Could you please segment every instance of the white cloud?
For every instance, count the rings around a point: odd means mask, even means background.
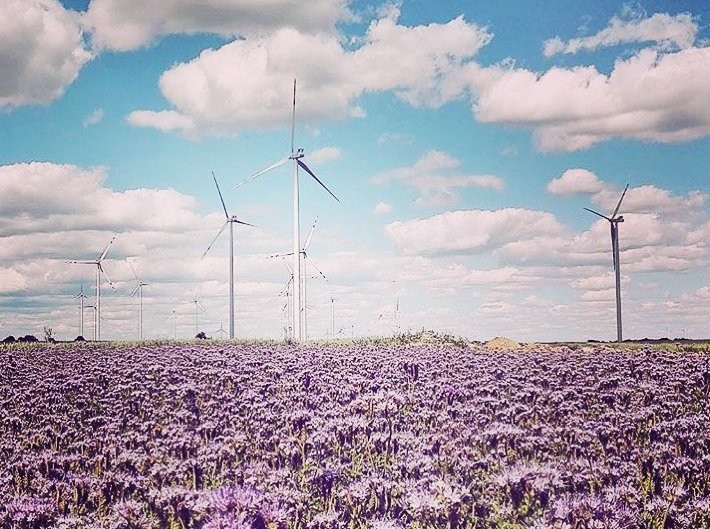
[[[132,189],[117,193],[103,186],[106,176],[105,171],[101,168],[85,170],[75,166],[33,162],[0,166],[0,179],[3,183],[4,192],[0,198],[0,233],[7,235],[67,230],[102,229],[125,230],[129,229],[179,231],[195,225],[199,217],[194,211],[196,204],[194,198],[171,189]]]
[[[18,291],[24,289],[27,283],[25,277],[18,273],[15,269],[0,267],[0,293],[6,293]]]
[[[423,195],[416,200],[417,205],[443,207],[450,206],[458,202],[459,196],[455,189],[469,187],[479,187],[500,190],[504,189],[504,181],[499,177],[491,175],[483,175],[465,174],[458,171],[461,164],[459,160],[448,154],[437,150],[432,150],[425,153],[413,166],[402,167],[384,172],[373,177],[373,182],[380,184],[386,184],[392,182],[403,182]]]
[[[379,202],[375,207],[373,211],[375,214],[380,215],[389,214],[392,210],[392,209],[391,205],[385,202]]]
[[[599,48],[633,42],[657,42],[683,49],[692,46],[699,28],[690,14],[679,14],[674,16],[664,13],[657,13],[648,18],[637,18],[630,20],[626,20],[616,17],[611,18],[608,26],[592,36],[571,39],[565,43],[558,36],[544,42],[544,56],[551,57],[558,53],[574,54],[582,50],[592,51]]]
[[[551,193],[555,195],[586,194],[593,194],[602,190],[604,186],[595,173],[585,169],[577,168],[565,170],[561,177],[551,180],[547,186],[547,190]]]
[[[698,210],[703,207],[709,196],[697,190],[689,192],[686,196],[678,196],[665,189],[661,189],[653,185],[643,185],[635,187],[630,187],[622,203],[621,212],[652,213],[677,214],[686,216],[694,210]],[[616,207],[622,191],[612,186],[606,185],[592,197],[592,201],[610,212]]]
[[[168,132],[178,130],[188,133],[194,128],[194,123],[191,118],[173,110],[153,111],[145,111],[133,111],[126,117],[126,121],[132,125],[138,127],[144,127],[155,128],[163,132]]]
[[[426,218],[392,222],[385,227],[385,234],[395,246],[405,253],[417,254],[476,253],[499,247],[514,241],[525,240],[538,236],[560,234],[563,229],[552,214],[540,211],[512,208],[497,210],[463,210],[446,212]]]
[[[681,217],[687,220],[690,215],[695,215],[700,212],[707,201],[710,195],[694,189],[684,196],[674,194],[668,190],[648,184],[643,185],[629,187],[621,206],[620,213],[637,213],[664,214],[666,218]],[[549,181],[547,185],[548,192],[557,195],[591,195],[591,201],[601,209],[600,213],[612,213],[616,207],[624,190],[600,180],[596,174],[588,170],[579,168],[565,170],[561,177]]]
[[[89,115],[84,119],[83,124],[84,128],[89,126],[98,124],[103,119],[104,115],[104,111],[102,108],[98,108]]]
[[[309,34],[290,27],[279,29],[267,35],[233,41],[217,49],[205,50],[194,60],[176,65],[161,76],[159,90],[174,108],[169,112],[136,111],[127,118],[135,126],[150,126],[163,130],[180,130],[189,135],[233,133],[251,127],[276,127],[289,123],[292,80],[298,78],[298,118],[304,120],[333,119],[364,116],[364,112],[357,104],[357,98],[365,92],[393,91],[399,98],[413,105],[437,107],[456,95],[449,92],[447,77],[458,74],[462,68],[492,37],[487,31],[459,17],[443,24],[409,27],[397,24],[398,10],[394,9],[387,17],[371,22],[359,48],[344,46],[335,35],[325,33]]]
[[[341,148],[330,146],[314,150],[314,151],[308,154],[308,159],[311,164],[315,165],[319,165],[326,164],[333,161],[339,160],[342,154]]]
[[[377,141],[378,147],[386,144],[409,145],[413,143],[414,139],[410,134],[400,133],[384,132],[378,137]]]
[[[85,48],[77,14],[64,8],[57,0],[3,0],[0,4],[0,96],[0,108],[11,108],[32,104],[46,104],[61,96],[68,85],[72,83],[85,63],[93,57]]]
[[[307,8],[300,2],[292,0],[270,0],[267,7],[261,0],[204,0],[200,2],[189,0],[92,0],[83,22],[92,31],[93,43],[95,47],[124,51],[151,44],[158,36],[179,33],[191,34],[200,33],[210,33],[231,37],[263,34],[284,26],[290,26],[307,33],[332,32],[337,21],[353,19],[345,0],[313,0],[308,2]]]
[[[468,82],[475,97],[473,111],[479,121],[489,123],[504,123],[533,129],[536,146],[543,151],[576,151],[616,137],[659,142],[683,142],[710,135],[710,107],[706,103],[710,96],[710,48],[691,47],[672,53],[663,53],[648,48],[626,59],[618,59],[608,75],[600,72],[593,66],[580,66],[569,68],[554,67],[543,73],[515,67],[510,61],[488,67],[470,63],[451,91],[460,90]]]
[[[610,272],[602,275],[585,277],[572,280],[570,284],[573,288],[586,291],[600,291],[615,290],[615,274]],[[622,274],[621,279],[622,286],[628,284],[630,280],[628,276]]]

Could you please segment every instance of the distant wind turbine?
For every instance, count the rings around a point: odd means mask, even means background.
[[[101,273],[105,276],[112,290],[116,290],[108,275],[103,268],[102,264],[108,252],[111,245],[117,236],[114,235],[97,260],[91,260],[83,261],[75,260],[66,262],[70,264],[86,264],[96,266],[96,296],[95,327],[95,341],[99,341],[101,338],[101,293],[100,289],[101,277]]]
[[[199,332],[198,318],[199,310],[206,314],[206,311],[200,300],[199,292],[196,292],[195,297],[189,302],[195,305],[195,338]]]
[[[308,308],[307,301],[307,266],[309,262],[320,276],[327,281],[327,277],[325,275],[318,267],[312,259],[308,257],[308,249],[312,240],[314,230],[318,221],[317,216],[310,229],[303,247],[300,251],[300,253],[303,257],[303,275],[302,279],[303,295],[303,305],[302,309],[303,315],[303,336],[306,341],[308,338],[308,329],[307,312]],[[267,257],[271,258],[293,256],[293,251],[281,254],[275,254]],[[298,306],[294,301],[294,306]]]
[[[618,224],[625,221],[623,216],[617,216],[624,197],[630,184],[627,183],[619,201],[611,217],[609,217],[585,207],[584,209],[610,222],[613,263],[615,273],[616,299],[617,340],[618,342],[622,342],[622,326],[621,303],[620,265],[619,256],[619,247]]]
[[[215,332],[219,335],[221,339],[224,339],[227,334],[227,333],[223,328],[223,324],[224,323],[220,322],[220,328],[216,331]]]
[[[285,339],[291,339],[293,330],[291,325],[292,319],[292,301],[291,289],[294,278],[293,272],[287,261],[285,263],[289,273],[289,278],[285,285],[283,290],[279,293],[279,297],[286,297],[286,302],[282,308],[283,311],[285,311],[286,321],[284,328],[285,332]]]
[[[292,254],[294,274],[296,278],[301,278],[300,255],[300,228],[299,205],[299,168],[303,170],[309,175],[337,201],[339,200],[312,171],[304,162],[304,150],[301,148],[295,149],[295,142],[296,82],[294,78],[293,91],[293,99],[291,129],[291,153],[285,158],[259,171],[236,185],[238,187],[288,162],[293,161],[293,246]],[[303,340],[300,312],[303,305],[301,301],[301,289],[300,280],[294,282],[294,305],[293,318],[294,338],[299,342]]]
[[[176,310],[172,310],[170,314],[166,319],[166,321],[168,320],[172,320],[172,327],[173,341],[177,340],[176,339],[176,326],[177,314]]]
[[[84,299],[88,299],[87,298],[83,291],[83,283],[80,288],[80,292],[72,299],[80,299],[80,336],[84,337],[84,309],[85,311]]]
[[[136,280],[137,284],[132,292],[129,297],[130,300],[138,293],[139,305],[139,316],[138,337],[139,341],[143,341],[143,287],[148,285],[142,281],[137,275],[134,267],[129,259],[129,264]]]
[[[229,338],[234,340],[235,334],[235,316],[234,277],[234,243],[233,224],[238,224],[255,227],[254,225],[241,221],[235,216],[230,216],[228,212],[214,172],[212,172],[213,179],[216,186],[223,209],[225,214],[226,220],[213,240],[203,254],[201,260],[205,257],[211,248],[220,236],[227,225],[229,225],[230,239],[229,281]]]

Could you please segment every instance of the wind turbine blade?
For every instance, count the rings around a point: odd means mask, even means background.
[[[286,158],[281,160],[257,172],[235,185],[234,188],[237,188],[260,176],[265,173],[270,171],[288,162],[290,158]]]
[[[629,187],[629,184],[627,183],[619,201],[614,212],[611,217],[612,219],[615,218],[620,208],[620,206],[627,191]]]
[[[290,253],[279,254],[275,254],[267,256],[268,259],[275,258],[284,257],[293,255],[293,252],[288,252]]]
[[[238,224],[244,225],[257,228],[259,229],[263,229],[259,226],[255,225],[242,221],[235,219],[232,221]]]
[[[203,314],[207,314],[205,307],[199,302],[197,304],[199,308]]]
[[[222,226],[215,237],[205,251],[202,256],[200,260],[203,260],[206,255],[222,233],[227,225],[229,224],[229,221],[226,221]]]
[[[137,285],[132,292],[129,297],[129,299],[132,299],[139,290],[140,286],[141,285]]]
[[[612,220],[608,217],[588,208],[584,207],[583,209],[584,209],[609,221],[611,221]]]
[[[286,266],[288,270],[291,275],[292,278],[293,276],[293,271],[290,265],[289,265],[288,261],[285,261]],[[292,255],[293,255],[293,253],[289,254]]]
[[[72,261],[66,261],[67,264],[90,264],[95,265],[99,263],[96,261],[80,261],[74,260]]]
[[[322,277],[327,281],[327,278],[319,268],[313,260],[313,259],[309,257],[308,260],[309,262]]]
[[[327,191],[336,201],[340,202],[336,195],[329,189],[308,167],[306,164],[299,159],[297,159],[297,163]]]
[[[115,235],[114,235],[102,253],[98,260],[99,262],[103,260],[106,256],[112,243],[113,243],[116,237]]]
[[[140,283],[140,281],[137,275],[134,267],[130,259],[128,261],[134,276],[137,282]]]
[[[99,269],[101,272],[106,278],[108,282],[111,289],[115,291],[116,291],[116,289],[113,283],[108,275],[104,269],[99,264]]]
[[[317,216],[313,224],[310,229],[303,248],[303,252],[307,250],[310,244],[312,238],[313,232],[316,226],[318,220]]]
[[[296,80],[294,77],[293,92],[292,118],[291,137],[291,153],[295,152],[294,151],[295,143],[295,122],[296,100]]]
[[[214,180],[219,196],[220,200],[222,204],[225,215],[226,218],[229,219],[229,215],[219,186],[216,177],[214,173],[214,171],[212,171],[213,180]]]

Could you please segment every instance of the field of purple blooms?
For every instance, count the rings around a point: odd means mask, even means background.
[[[710,528],[710,354],[693,352],[546,349],[510,352],[448,346],[342,345],[299,347],[284,345],[236,345],[90,346],[0,347],[0,526],[7,528],[144,528],[197,529],[520,528]]]

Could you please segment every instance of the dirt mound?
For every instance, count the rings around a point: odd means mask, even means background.
[[[504,349],[511,350],[520,348],[522,346],[520,344],[512,340],[505,337],[496,337],[486,342],[485,342],[484,346],[489,348],[496,349]]]

